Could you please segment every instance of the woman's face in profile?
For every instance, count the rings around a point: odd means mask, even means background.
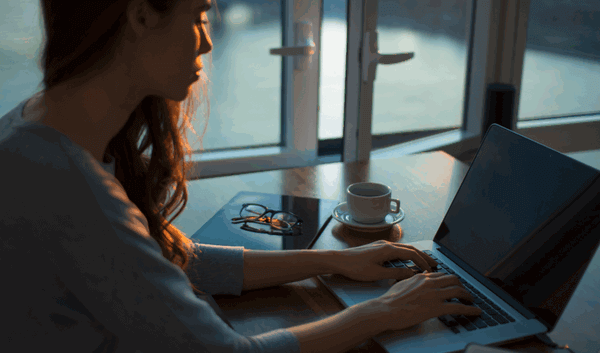
[[[211,7],[211,0],[182,0],[179,1],[164,28],[153,29],[144,40],[144,51],[141,58],[143,75],[147,75],[151,85],[150,89],[157,95],[177,101],[183,101],[188,95],[191,85],[198,79],[195,73],[203,66],[200,55],[208,53],[212,50],[212,44],[203,21],[207,21],[206,12]]]

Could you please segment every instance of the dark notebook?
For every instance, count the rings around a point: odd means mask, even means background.
[[[311,247],[327,224],[330,221],[333,209],[338,205],[340,201],[294,196],[242,191],[235,196],[225,205],[190,238],[196,242],[205,244],[235,246],[242,246],[246,249],[261,250],[284,250],[307,249]],[[299,235],[277,235],[258,233],[240,229],[243,223],[233,225],[230,220],[235,217],[240,217],[240,211],[244,203],[257,203],[274,210],[290,212],[298,216],[302,221],[302,228]]]

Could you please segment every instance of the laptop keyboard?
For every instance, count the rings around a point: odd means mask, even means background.
[[[437,318],[455,333],[461,333],[457,326],[461,326],[469,331],[515,322],[515,319],[490,300],[482,293],[472,286],[436,257],[428,249],[422,252],[424,252],[437,262],[438,266],[432,268],[433,272],[440,272],[456,275],[463,285],[472,295],[474,299],[472,303],[462,299],[455,298],[445,301],[450,302],[459,302],[468,305],[476,306],[482,309],[481,315],[477,316],[451,315],[445,315]],[[407,268],[411,269],[417,273],[425,272],[410,260],[398,260],[386,261],[384,264],[385,267]]]

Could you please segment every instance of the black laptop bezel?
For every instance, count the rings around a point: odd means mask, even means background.
[[[564,312],[562,311],[554,325],[550,324],[545,320],[531,311],[516,300],[507,292],[499,286],[482,275],[476,270],[458,257],[438,241],[441,237],[442,231],[443,219],[433,239],[434,248],[449,258],[471,276],[473,277],[527,319],[535,319],[541,322],[548,330],[548,332],[552,331]],[[476,160],[487,137],[491,134],[501,132],[514,134],[533,143],[537,144],[556,154],[571,158],[555,150],[497,124],[492,124],[487,131],[472,162]],[[464,185],[472,169],[469,168],[448,209],[450,209],[461,189]],[[599,180],[599,175],[583,189],[588,190]],[[588,166],[578,161],[575,161],[582,166],[593,169],[598,173],[596,169]],[[581,278],[576,283],[577,286]],[[600,247],[598,244],[596,250]],[[555,216],[550,219],[556,218],[556,214]]]

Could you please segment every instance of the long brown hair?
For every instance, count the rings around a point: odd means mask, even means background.
[[[125,125],[109,143],[106,152],[115,158],[115,175],[124,188],[128,197],[143,213],[148,222],[150,234],[160,245],[163,256],[186,272],[190,264],[190,256],[198,258],[192,250],[192,241],[171,223],[184,209],[188,199],[186,176],[189,166],[183,157],[190,156],[192,152],[185,133],[188,128],[195,133],[190,120],[197,110],[200,96],[204,97],[205,116],[207,121],[209,110],[206,88],[208,79],[206,75],[192,88],[192,93],[182,103],[157,96],[146,96],[134,110]],[[42,0],[46,40],[41,59],[42,71],[44,75],[42,83],[47,90],[72,78],[84,77],[94,71],[103,69],[114,56],[117,44],[127,23],[126,10],[130,0],[82,1]],[[179,0],[145,0],[164,18],[170,15]],[[170,219],[166,219],[179,207],[179,211]],[[202,293],[193,284],[193,291]],[[110,161],[105,153],[104,162]],[[202,134],[206,133],[206,122]]]

